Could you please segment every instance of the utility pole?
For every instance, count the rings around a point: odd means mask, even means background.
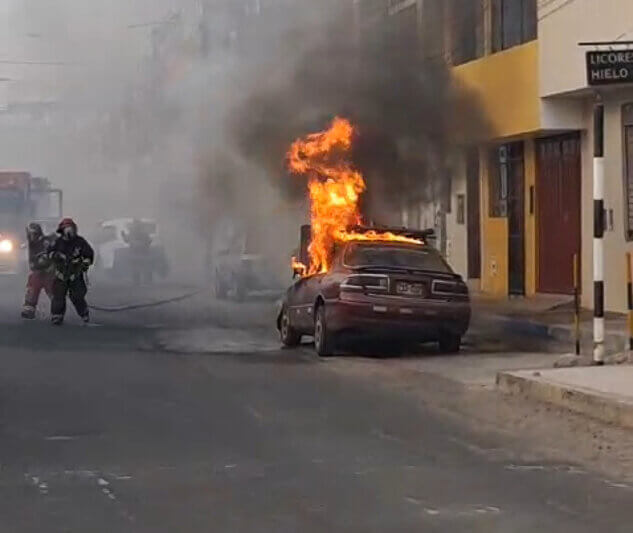
[[[605,333],[604,310],[604,232],[605,228],[604,201],[605,178],[604,173],[604,105],[599,95],[597,95],[593,116],[594,128],[593,192],[594,215],[593,269],[594,279],[594,321],[593,334],[594,338],[593,359],[594,363],[598,365],[604,364],[605,350],[604,343]]]

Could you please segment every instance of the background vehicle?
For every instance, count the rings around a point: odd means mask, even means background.
[[[37,222],[41,224],[45,232],[53,232],[62,215],[63,207],[63,195],[61,190],[53,188],[49,180],[44,178],[32,177],[28,172],[16,171],[0,171],[0,273],[11,274],[25,271],[27,267],[26,238],[25,229],[29,222]]]
[[[99,224],[92,239],[94,243],[96,255],[96,269],[98,273],[117,280],[133,279],[134,274],[130,248],[123,237],[123,233],[127,234],[134,219],[129,217],[104,221]],[[154,219],[140,219],[151,239],[151,245],[147,259],[146,267],[150,276],[157,275],[161,277],[167,276],[169,272],[169,266],[165,250],[160,242],[159,227]]]
[[[339,340],[388,340],[399,344],[408,343],[438,342],[441,352],[459,352],[462,337],[468,329],[470,318],[470,305],[467,287],[459,275],[455,274],[436,249],[432,246],[380,241],[352,241],[338,245],[331,268],[328,272],[298,279],[287,291],[278,316],[278,326],[283,344],[287,346],[297,345],[303,335],[314,335],[316,351],[322,356],[333,355]]]
[[[231,297],[239,301],[256,293],[260,295],[279,294],[283,289],[276,279],[272,266],[263,255],[255,254],[226,252],[226,254],[219,254],[214,261],[214,272],[213,279],[215,296],[221,299]]]
[[[208,249],[206,269],[209,280],[212,284],[215,296],[220,299],[231,298],[239,301],[250,296],[277,296],[282,292],[283,288],[273,262],[266,254],[260,252],[257,247],[257,239],[249,235],[249,231],[242,225],[227,219],[217,225],[213,240]]]

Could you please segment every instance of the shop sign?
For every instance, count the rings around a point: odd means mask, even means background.
[[[620,50],[616,51],[588,51],[586,55],[588,85],[592,86],[603,85],[611,85],[627,83],[633,83],[633,50]]]

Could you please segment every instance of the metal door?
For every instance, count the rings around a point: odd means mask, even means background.
[[[537,141],[537,175],[536,188],[537,204],[538,264],[537,287],[539,292],[548,293],[569,294],[573,293],[573,257],[576,253],[580,258],[581,242],[581,154],[580,137],[578,133],[542,139]]]
[[[479,154],[477,149],[468,150],[467,157],[467,226],[468,276],[469,279],[480,279],[481,275],[481,254],[480,199],[480,179]]]
[[[523,141],[505,145],[501,150],[501,173],[507,173],[507,187],[508,245],[509,294],[514,295],[525,295],[525,210]]]

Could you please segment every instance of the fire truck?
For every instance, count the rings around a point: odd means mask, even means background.
[[[49,180],[45,178],[31,176],[29,172],[17,171],[0,171],[0,274],[11,274],[18,273],[26,269],[26,238],[25,229],[29,222],[37,222],[41,224],[46,234],[53,231],[62,215],[63,203],[63,192],[59,189],[53,188]]]

